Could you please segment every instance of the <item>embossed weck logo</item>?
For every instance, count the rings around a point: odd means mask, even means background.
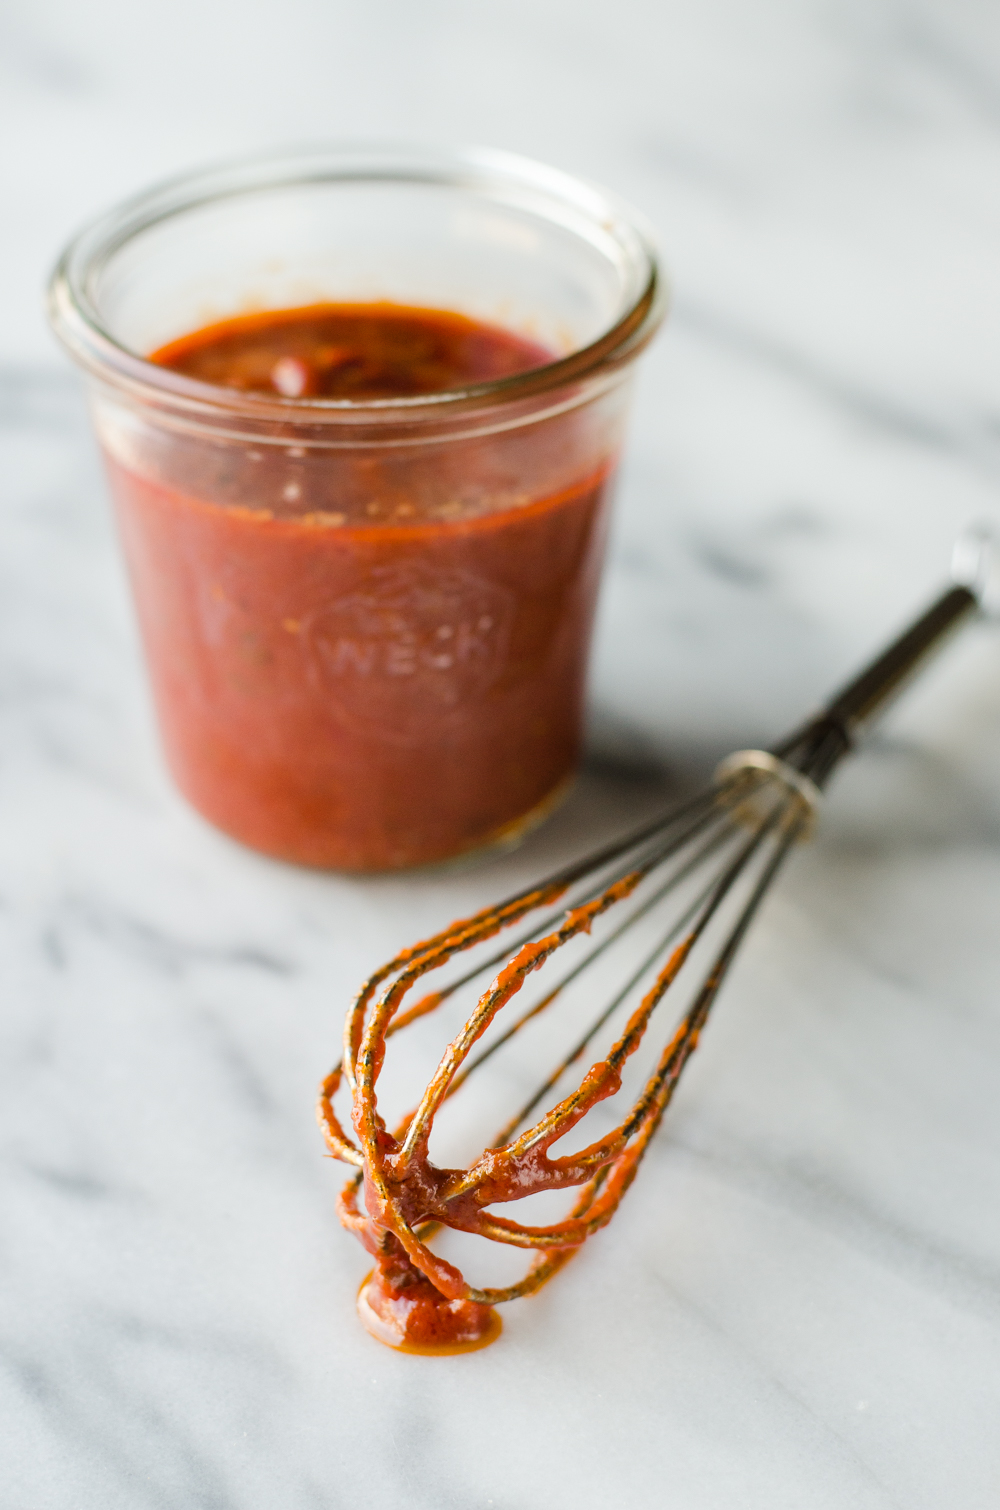
[[[373,571],[365,588],[312,613],[302,626],[312,676],[323,684],[339,717],[350,726],[403,744],[426,732],[429,719],[451,724],[474,714],[475,701],[496,681],[505,664],[513,611],[513,595],[506,589],[459,570],[434,570],[416,563],[412,566]]]

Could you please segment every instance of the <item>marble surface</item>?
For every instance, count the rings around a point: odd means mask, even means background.
[[[502,1342],[475,1357],[429,1361],[391,1355],[360,1331],[351,1308],[366,1259],[333,1214],[341,1171],[325,1161],[312,1117],[313,1085],[335,1055],[345,999],[370,967],[407,939],[618,829],[731,747],[774,737],[938,584],[956,528],[995,505],[1000,462],[1000,12],[985,0],[493,0],[172,4],[9,0],[0,17],[0,176],[8,213],[0,296],[0,934],[3,958],[0,1255],[0,1502],[11,1510],[587,1509],[636,1503],[690,1510],[985,1510],[1000,1502],[1000,933],[1000,636],[983,626],[951,647],[836,784],[819,840],[797,857],[763,915],[661,1134],[617,1220],[540,1296],[508,1308]],[[127,593],[78,383],[45,333],[38,290],[61,241],[83,216],[163,173],[256,146],[352,134],[478,140],[527,152],[614,185],[656,223],[677,283],[676,312],[642,374],[596,648],[590,761],[574,799],[520,851],[466,872],[361,881],[295,871],[245,852],[202,825],[171,789],[158,752]]]

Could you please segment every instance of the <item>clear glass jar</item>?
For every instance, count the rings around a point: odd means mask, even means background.
[[[304,864],[360,870],[413,866],[512,838],[543,816],[568,786],[579,755],[588,649],[613,478],[621,446],[631,364],[662,321],[665,297],[650,239],[635,215],[597,188],[502,152],[326,148],[257,159],[177,179],[128,202],[85,229],[68,247],[51,280],[53,328],[87,374],[97,434],[106,457],[168,762],[182,791],[211,822],[258,850]],[[365,401],[275,396],[208,385],[146,359],[185,333],[249,311],[376,301],[454,311],[528,337],[554,354],[547,364],[492,382],[422,396]]]

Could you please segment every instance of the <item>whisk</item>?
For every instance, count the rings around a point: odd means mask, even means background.
[[[358,1169],[339,1199],[339,1217],[377,1260],[356,1302],[362,1322],[379,1340],[411,1352],[458,1352],[486,1345],[500,1332],[495,1305],[536,1291],[598,1230],[609,1222],[631,1182],[693,1052],[736,953],[787,855],[813,826],[823,787],[863,726],[945,636],[981,606],[986,584],[988,534],[974,531],[958,542],[953,584],[897,639],[818,713],[771,750],[739,750],[722,762],[708,788],[629,834],[520,893],[403,950],[366,980],[346,1017],[343,1059],[322,1084],[317,1113],[330,1153]],[[623,982],[604,995],[588,988],[586,1021],[575,1007],[570,1045],[475,1161],[465,1168],[439,1168],[430,1158],[429,1141],[437,1112],[472,1076],[568,991],[599,980],[598,961],[624,939],[626,948],[642,937]],[[416,1108],[390,1132],[378,1111],[376,1089],[390,1037],[437,1009],[482,975],[489,979],[473,1010],[444,1052]],[[556,1156],[549,1151],[601,1103],[621,1090],[623,1074],[667,992],[682,990],[690,982],[685,1008],[622,1120],[578,1151]],[[428,1244],[442,1226],[531,1252],[525,1276],[503,1287],[476,1287]],[[567,1216],[546,1225],[525,1225],[490,1209],[543,1191],[578,1190]],[[497,1021],[536,971],[577,939],[586,949],[564,974],[504,1025]],[[563,1079],[617,1015],[622,1025],[608,1052],[592,1064],[578,1085],[548,1105]],[[404,1010],[404,998],[421,978],[471,949],[470,967]],[[349,1089],[357,1143],[345,1133],[332,1104],[343,1080]],[[543,916],[498,950],[479,947],[540,911]]]

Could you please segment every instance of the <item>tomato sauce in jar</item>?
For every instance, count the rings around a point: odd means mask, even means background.
[[[182,790],[205,817],[241,841],[277,857],[322,867],[373,871],[432,862],[510,838],[544,815],[567,787],[578,759],[587,657],[616,448],[583,441],[588,411],[567,406],[569,412],[515,429],[475,430],[442,444],[300,445],[274,436],[258,445],[186,447],[166,437],[157,466],[132,466],[126,446],[108,449],[109,466],[169,763]],[[518,334],[446,311],[374,304],[323,305],[253,314],[201,329],[153,353],[150,361],[198,381],[244,392],[369,403],[457,390],[523,373],[553,360],[553,353]]]

